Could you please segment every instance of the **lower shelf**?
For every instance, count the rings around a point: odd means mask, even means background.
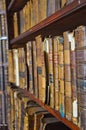
[[[54,116],[60,120],[66,125],[73,130],[80,130],[80,128],[71,121],[70,121],[65,118],[61,117],[60,113],[59,112],[54,110],[55,109],[49,108],[51,107],[45,104],[37,98],[32,94],[28,92],[28,91],[24,89],[25,90],[18,88],[21,92],[23,92],[25,96],[28,96],[35,101],[41,106]]]

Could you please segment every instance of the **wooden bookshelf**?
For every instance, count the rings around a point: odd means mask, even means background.
[[[30,97],[31,98],[35,101],[45,109],[48,111],[57,118],[58,118],[65,124],[70,128],[73,130],[80,130],[79,127],[78,127],[74,124],[66,119],[61,117],[59,112],[56,111],[51,108],[45,104],[43,103],[33,95],[28,92],[29,91],[23,90],[22,93],[23,91],[25,95]]]
[[[23,8],[27,1],[28,0],[11,0],[7,9],[8,17],[8,30],[9,40],[11,48],[15,48],[23,46],[29,41],[34,40],[35,37],[40,34],[43,37],[51,35],[53,35],[53,36],[62,34],[64,31],[68,30],[72,30],[76,28],[77,26],[82,25],[86,25],[86,18],[84,14],[86,14],[86,0],[76,0],[70,4],[64,7],[60,10],[55,13],[42,21],[25,32],[19,35],[18,37],[14,38],[13,39],[13,34],[12,27],[10,27],[10,20],[12,19],[11,25],[13,25],[13,17],[10,12],[14,12],[19,11]],[[66,118],[62,118],[60,115],[60,113],[54,110],[48,106],[44,104],[32,94],[31,94],[26,90],[22,90],[23,93],[31,98],[44,108],[47,110],[57,118],[59,119],[65,124],[73,130],[80,130],[80,128],[74,124],[70,121],[69,122]]]
[[[16,47],[16,42],[18,47],[18,44],[22,44],[23,42],[23,44],[27,43],[28,40],[33,40],[35,36],[36,36],[40,34],[44,37],[44,36],[53,35],[58,35],[65,31],[69,29],[70,30],[76,28],[78,26],[83,24],[86,25],[86,17],[82,14],[86,14],[86,0],[82,0],[80,5],[79,0],[75,0],[74,2],[60,10],[54,14],[42,21],[33,27],[31,28],[27,31],[21,34],[17,37],[16,38],[11,40],[11,45],[14,47]]]

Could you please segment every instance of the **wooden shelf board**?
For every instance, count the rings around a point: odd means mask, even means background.
[[[18,44],[24,44],[28,42],[29,40],[33,40],[36,36],[40,34],[44,37],[44,36],[55,35],[53,36],[58,35],[59,35],[63,33],[64,31],[73,29],[82,24],[86,25],[86,17],[82,14],[86,14],[86,0],[82,0],[81,4],[80,2],[79,4],[79,0],[75,0],[74,2],[60,10],[44,20],[36,25],[25,32],[21,34],[17,37],[11,40],[11,44],[14,48],[16,46],[16,42],[18,47]]]
[[[59,112],[56,111],[51,108],[45,104],[43,103],[32,94],[31,94],[26,90],[23,91],[25,95],[30,97],[31,98],[35,101],[45,109],[51,113],[53,115],[60,120],[66,125],[73,130],[80,130],[80,128],[76,125],[72,123],[72,122],[67,120],[66,118],[62,118]]]
[[[28,0],[11,0],[11,1],[8,7],[8,11],[16,12],[20,10],[24,7]]]

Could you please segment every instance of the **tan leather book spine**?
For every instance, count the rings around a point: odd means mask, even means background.
[[[34,93],[37,98],[38,98],[38,88],[37,81],[38,83],[37,78],[37,54],[36,49],[37,49],[36,45],[36,41],[32,41],[32,48],[33,62],[33,79],[34,83],[33,81],[34,87]],[[27,53],[29,53],[28,51]]]
[[[52,38],[48,38],[49,46],[49,79],[50,93],[50,105],[53,109],[54,107],[55,103],[54,105],[55,101],[54,103],[55,100],[54,99],[55,96],[54,91],[54,79],[53,66],[53,43]]]
[[[33,85],[33,72],[32,63],[33,65],[32,61],[33,63],[32,58],[32,43],[33,42],[29,41],[26,46],[27,46],[27,53],[30,53],[28,54],[27,54],[27,58],[28,62],[27,60],[28,64],[29,76],[29,92],[33,94],[34,90]]]
[[[14,69],[14,82],[16,86],[19,86],[19,69],[18,62],[19,64],[18,59],[18,50],[17,49],[13,49],[12,51],[13,53],[13,57]]]
[[[8,67],[9,65],[8,70],[8,78],[9,82],[14,83],[14,68],[13,59],[13,55],[12,50],[9,50],[8,53]]]
[[[41,58],[42,50],[41,49],[42,39],[41,35],[38,35],[36,38],[37,52],[37,73],[38,87],[38,91],[40,101],[41,99],[41,92],[42,94],[41,89],[42,75],[42,65]]]
[[[59,79],[58,72],[58,37],[56,37],[58,36],[54,37],[53,42],[53,54],[54,62],[53,60],[54,67],[53,65],[54,73],[54,80],[55,94],[55,109],[58,110],[59,106],[58,95],[59,97],[59,82],[58,77]]]

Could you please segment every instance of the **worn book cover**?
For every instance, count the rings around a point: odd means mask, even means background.
[[[46,95],[46,70],[45,65],[45,61],[44,57],[45,59],[44,52],[44,42],[42,42],[41,47],[41,57],[42,71],[42,79],[41,92],[42,90],[41,97],[41,101],[45,103]]]
[[[32,53],[32,43],[33,42],[29,41],[26,46],[27,50],[27,61],[29,74],[29,91],[30,93],[34,93],[34,89],[33,80],[33,66]]]
[[[2,56],[3,54],[2,59],[4,67],[6,65],[8,65],[8,41],[6,40],[1,40],[2,46]]]
[[[18,62],[19,66],[19,84],[20,88],[27,89],[27,70],[26,65],[25,52],[24,48],[18,48],[18,60],[19,64]]]
[[[13,59],[13,55],[12,50],[9,50],[8,53],[8,67],[9,65],[8,70],[8,81],[12,83],[14,83],[14,68]]]
[[[38,0],[38,22],[42,21],[43,20],[47,17],[47,0]]]
[[[60,9],[60,0],[47,0],[47,17],[51,15]]]
[[[47,38],[45,38],[44,41],[44,55],[45,65],[46,79],[46,100],[45,102],[48,106],[50,103],[50,93],[49,80],[49,43]]]
[[[42,49],[41,51],[42,38],[40,34],[39,36],[36,37],[36,41],[37,51],[37,73],[38,87],[39,98],[41,101],[41,97],[42,93],[41,89],[42,75],[42,66],[41,57],[42,51],[41,53]]]
[[[58,96],[59,86],[59,82],[58,77],[59,79],[58,74],[58,37],[56,37],[58,36],[54,37],[53,42],[53,60],[54,58],[53,63],[54,77],[54,86],[55,90],[54,88],[55,94],[55,109],[58,110],[59,100],[58,102],[59,98],[58,100],[59,94]]]
[[[54,91],[54,75],[53,71],[54,73],[53,68],[53,43],[52,38],[48,38],[49,46],[49,79],[50,93],[50,105],[53,109],[54,107],[55,103],[54,105],[55,101],[54,103],[55,100],[54,99],[55,96]]]
[[[19,64],[18,57],[18,49],[14,49],[12,50],[13,52],[13,57],[14,69],[14,84],[17,86],[19,86],[19,67],[18,62]]]
[[[14,13],[13,17],[14,25],[14,37],[17,37],[18,35],[18,18],[17,13]]]
[[[37,78],[37,54],[36,49],[37,49],[36,45],[36,41],[32,41],[32,53],[33,59],[32,57],[33,61],[33,78],[34,92],[35,95],[38,99],[38,88],[37,81],[38,83]],[[27,53],[28,53],[28,52],[27,51]]]

